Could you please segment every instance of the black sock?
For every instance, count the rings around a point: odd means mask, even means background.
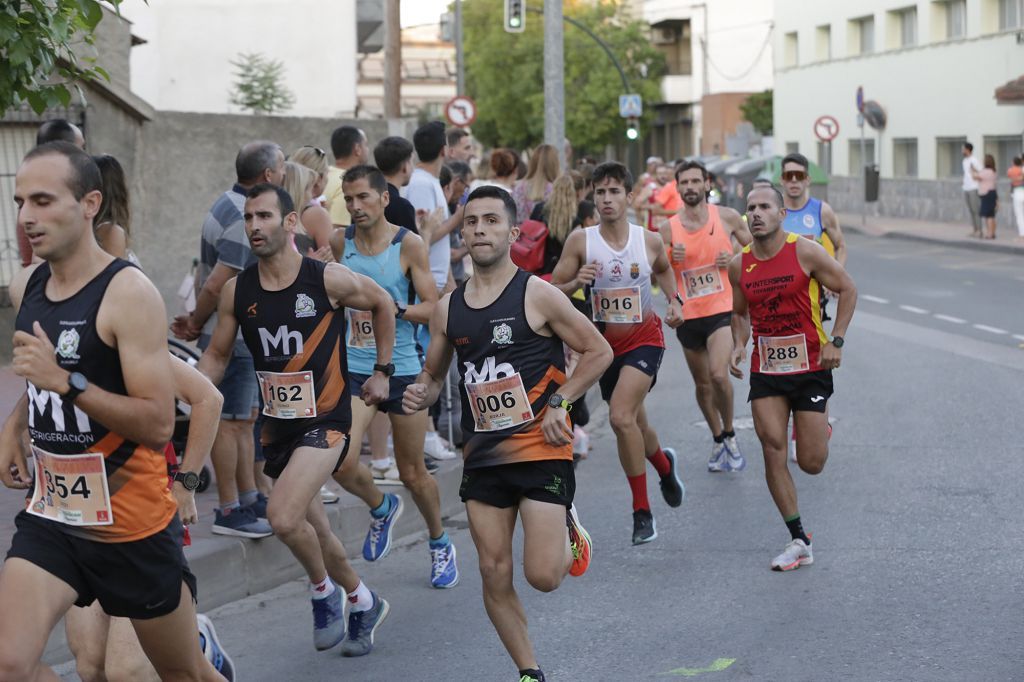
[[[724,438],[734,438],[735,434],[734,430],[729,430],[731,431],[723,431],[722,436]]]
[[[545,682],[545,678],[543,672],[539,669],[524,669],[519,671],[520,677],[526,676],[528,675],[534,677],[539,682]]]
[[[726,436],[724,432],[718,435],[713,437],[714,442],[719,444],[723,443]]]
[[[802,526],[800,515],[798,514],[785,519],[785,523],[791,534],[792,539],[801,539],[808,547],[811,543],[810,538],[806,535]]]

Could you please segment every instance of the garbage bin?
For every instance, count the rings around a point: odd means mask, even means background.
[[[878,165],[864,166],[865,178],[865,202],[877,202],[879,196],[880,170]]]

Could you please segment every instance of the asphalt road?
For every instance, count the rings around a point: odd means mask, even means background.
[[[669,510],[649,482],[660,537],[648,546],[632,547],[629,494],[602,411],[593,432],[595,449],[578,470],[577,507],[595,542],[593,565],[583,578],[569,578],[557,592],[541,595],[518,580],[540,662],[551,680],[656,680],[692,677],[717,682],[740,680],[1008,680],[1024,678],[1021,578],[1024,568],[1020,499],[1024,449],[1015,427],[1021,413],[1024,354],[1011,334],[1024,334],[1020,303],[1022,260],[852,236],[851,268],[863,293],[889,302],[864,301],[850,331],[830,413],[836,419],[830,463],[819,477],[795,473],[805,525],[814,535],[815,565],[783,575],[767,568],[789,537],[767,493],[757,440],[750,428],[745,388],[736,382],[739,441],[751,464],[742,474],[711,474],[704,470],[710,439],[701,421],[679,347],[671,342],[658,384],[646,405],[664,443],[680,451],[688,494],[680,510]],[[483,610],[473,547],[462,515],[447,522],[459,552],[462,580],[456,589],[440,592],[428,587],[428,554],[422,538],[400,547],[378,564],[357,564],[367,583],[391,601],[393,610],[371,655],[357,660],[313,651],[307,587],[297,581],[210,613],[244,680],[472,681],[513,680],[517,677]],[[1005,329],[1005,335],[974,328],[973,323]],[[961,324],[933,317],[937,313],[966,320]],[[902,310],[901,304],[929,311],[923,314]]]

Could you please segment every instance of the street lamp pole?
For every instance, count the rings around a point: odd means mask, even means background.
[[[461,0],[454,0],[454,32],[456,52],[457,84],[457,95],[465,95],[465,76],[463,46],[462,15]]]
[[[564,84],[564,35],[562,2],[544,2],[544,84],[545,106],[545,142],[553,146],[557,150],[560,167],[564,168],[566,160],[565,155]]]

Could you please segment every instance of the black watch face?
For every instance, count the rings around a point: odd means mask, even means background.
[[[192,491],[198,488],[200,481],[199,475],[194,472],[187,472],[180,474],[179,480],[186,489]]]
[[[563,400],[562,396],[558,394],[553,394],[549,399],[549,407],[556,408],[560,407]]]

